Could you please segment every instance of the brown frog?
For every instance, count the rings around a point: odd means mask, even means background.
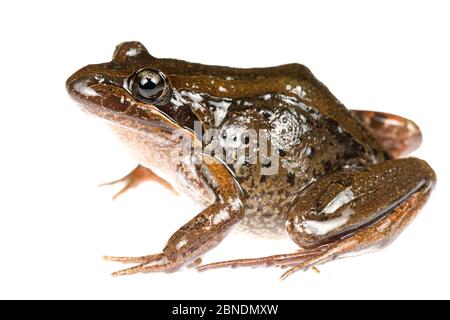
[[[386,246],[410,223],[427,200],[436,180],[435,173],[425,161],[414,158],[401,158],[421,144],[421,131],[411,120],[380,112],[347,110],[304,65],[290,64],[276,67],[243,69],[220,66],[209,66],[172,59],[155,59],[139,42],[125,42],[116,48],[111,62],[86,66],[75,73],[66,82],[68,93],[80,104],[83,110],[105,120],[138,160],[140,165],[120,181],[127,183],[121,193],[146,180],[153,180],[176,192],[184,192],[203,205],[204,209],[172,235],[164,249],[160,253],[139,257],[106,257],[107,260],[138,264],[115,273],[119,275],[141,272],[173,271],[193,261],[218,244],[235,225],[262,235],[287,235],[302,248],[294,253],[251,259],[234,260],[199,266],[200,270],[228,266],[267,266],[289,267],[283,278],[298,270],[309,268],[353,252]]]

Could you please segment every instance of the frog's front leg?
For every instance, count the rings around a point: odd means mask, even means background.
[[[129,190],[138,186],[142,183],[148,181],[153,181],[158,183],[170,191],[177,195],[178,194],[169,182],[168,182],[159,176],[150,169],[145,167],[141,165],[139,165],[125,176],[117,180],[106,183],[101,184],[100,186],[112,185],[120,183],[124,183],[123,188],[118,191],[113,197],[114,200]]]
[[[200,266],[199,270],[228,266],[247,266],[272,265],[292,268],[283,275],[284,278],[296,271],[314,266],[347,254],[370,248],[378,248],[388,245],[411,222],[428,198],[436,179],[435,173],[425,161],[413,158],[386,161],[369,167],[364,171],[339,172],[321,178],[304,191],[290,210],[285,226],[290,236],[302,249],[295,253],[251,259],[229,261]]]
[[[217,194],[217,201],[205,209],[183,226],[171,236],[162,252],[157,254],[139,257],[114,257],[108,256],[104,258],[107,260],[128,263],[139,263],[139,265],[116,272],[112,275],[120,275],[131,274],[141,272],[158,272],[163,271],[167,272],[174,271],[197,258],[207,251],[214,247],[224,238],[234,225],[243,218],[244,212],[240,198],[241,192],[231,175],[221,163],[214,163],[207,166],[209,176],[214,180],[215,189]]]

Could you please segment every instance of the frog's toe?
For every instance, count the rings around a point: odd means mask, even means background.
[[[160,255],[161,254],[153,254],[155,255],[150,255],[135,257],[131,257],[111,256],[103,256],[103,259],[109,261],[125,263],[144,263],[152,260],[156,257]]]
[[[127,275],[138,273],[161,272],[168,272],[174,269],[174,264],[168,259],[164,253],[159,253],[159,254],[137,257],[121,257],[105,256],[104,259],[110,261],[120,262],[125,263],[139,263],[138,265],[128,268],[117,271],[111,274],[114,276]]]
[[[291,268],[282,275],[280,279],[284,280],[291,275],[296,272],[301,270],[305,270],[311,268],[313,268],[318,265],[322,264],[333,259],[338,256],[337,247],[332,247],[328,250],[323,252],[303,261],[292,264],[287,264],[284,266],[291,266]]]

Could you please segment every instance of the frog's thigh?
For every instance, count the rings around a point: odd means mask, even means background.
[[[289,213],[286,225],[288,233],[297,244],[304,248],[316,247],[326,243],[334,242],[341,238],[371,225],[394,213],[400,208],[410,210],[410,206],[401,206],[410,201],[417,194],[427,195],[435,182],[435,174],[425,161],[413,158],[386,161],[359,171],[334,173],[318,180],[307,189]],[[387,233],[385,237],[391,237],[397,234]],[[407,218],[412,219],[414,215],[410,214]],[[400,227],[396,223],[394,227]]]
[[[153,181],[158,183],[175,194],[178,195],[178,194],[169,182],[160,177],[150,169],[145,167],[141,165],[139,165],[124,177],[114,181],[102,184],[101,186],[110,185],[121,183],[125,183],[124,184],[123,188],[114,195],[113,199],[115,199],[129,190],[138,186],[142,183],[148,181]]]
[[[286,226],[289,235],[302,249],[295,253],[252,259],[244,259],[220,262],[199,267],[200,270],[231,266],[261,266],[268,265],[294,267],[282,276],[283,278],[298,270],[314,266],[346,254],[372,247],[380,247],[388,244],[411,222],[427,199],[436,179],[433,171],[426,162],[414,158],[391,160],[368,168],[364,171],[335,173],[318,180],[305,190],[288,215]]]
[[[231,175],[225,167],[221,164],[209,164],[208,172],[214,180],[218,187],[216,191],[218,196],[218,201],[205,209],[183,226],[171,236],[161,253],[139,257],[105,257],[105,259],[115,261],[127,263],[140,263],[137,266],[114,273],[114,275],[120,275],[144,272],[173,271],[192,261],[210,249],[214,247],[224,238],[234,225],[242,219],[244,214],[244,210],[240,200],[240,191],[237,187]]]
[[[365,128],[371,132],[379,141],[388,153],[394,158],[405,156],[417,149],[420,145],[422,141],[422,136],[419,127],[411,120],[392,114],[379,112],[359,110],[352,110],[351,113],[362,122]]]

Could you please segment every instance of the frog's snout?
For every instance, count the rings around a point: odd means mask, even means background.
[[[86,74],[85,69],[87,68],[83,68],[76,72],[71,76],[70,76],[66,82],[66,88],[70,96],[75,100],[83,105],[87,105],[92,103],[96,104],[100,104],[102,96],[100,92],[94,87],[100,83],[101,83],[101,79],[94,75]]]
[[[129,108],[133,101],[130,97],[128,92],[124,86],[127,76],[124,74],[119,74],[113,75],[108,72],[109,64],[99,64],[97,65],[89,65],[79,70],[69,77],[66,82],[66,88],[70,96],[85,110],[98,115],[103,112],[109,111],[116,112],[124,112]]]

